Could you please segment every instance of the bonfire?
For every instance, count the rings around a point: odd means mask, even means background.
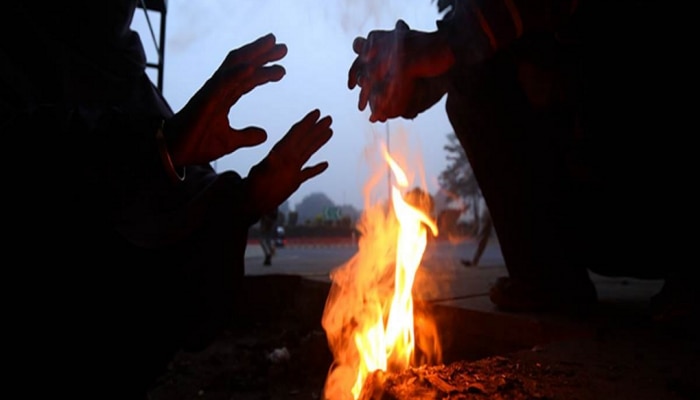
[[[391,187],[390,201],[367,204],[358,226],[360,233],[359,247],[356,255],[332,273],[333,285],[329,293],[322,321],[334,359],[325,384],[324,397],[330,400],[360,399],[368,379],[375,385],[380,372],[400,372],[413,365],[439,362],[440,350],[435,325],[427,316],[414,316],[412,289],[415,276],[427,244],[428,234],[437,236],[438,229],[427,205],[430,201],[426,190],[408,190],[411,184],[405,172],[384,146],[383,158],[390,169],[395,182]],[[366,189],[366,194],[379,181],[373,178]]]

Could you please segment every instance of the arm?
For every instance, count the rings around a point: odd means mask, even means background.
[[[554,32],[565,24],[577,7],[576,0],[547,1],[505,0],[482,1],[472,0],[439,1],[439,10],[450,9],[438,24],[438,30],[431,32],[412,31],[404,21],[399,20],[392,31],[376,30],[369,33],[366,38],[358,36],[353,43],[353,49],[358,55],[350,68],[348,76],[348,88],[360,87],[358,108],[363,111],[369,103],[371,112],[370,122],[383,121],[396,117],[413,118],[436,103],[447,91],[451,83],[448,72],[457,64],[462,66],[480,63],[528,32],[547,31]]]
[[[528,0],[447,0],[438,2],[439,11],[450,9],[438,23],[438,30],[446,34],[453,52],[462,63],[472,64],[480,62],[490,57],[497,51],[506,47],[526,33],[543,32],[555,33],[564,27],[578,7],[579,0],[550,0],[546,1]]]

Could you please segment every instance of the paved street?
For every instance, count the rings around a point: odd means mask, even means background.
[[[693,332],[669,337],[665,330],[653,326],[649,318],[649,299],[662,287],[662,281],[604,277],[592,274],[599,298],[599,307],[593,315],[583,318],[543,313],[508,313],[497,310],[490,301],[488,294],[489,288],[496,278],[507,274],[497,241],[491,240],[479,267],[463,267],[460,258],[470,258],[476,245],[472,241],[463,240],[456,243],[433,243],[428,246],[414,284],[414,297],[429,303],[437,325],[446,363],[453,359],[477,359],[494,355],[508,355],[513,359],[533,359],[545,367],[564,365],[571,370],[570,375],[587,384],[576,388],[579,399],[626,399],[645,400],[690,398],[698,393],[697,376],[700,365],[697,358],[698,341]],[[329,271],[351,259],[358,250],[354,244],[308,244],[280,248],[270,267],[264,267],[260,245],[249,245],[246,257],[246,275],[286,274],[300,275],[312,280],[329,282]],[[309,306],[305,304],[294,311],[302,314]]]
[[[416,298],[430,302],[496,313],[497,312],[488,298],[489,287],[498,277],[507,275],[504,262],[496,239],[492,239],[486,249],[478,267],[464,267],[459,260],[463,258],[470,258],[475,250],[475,241],[464,239],[453,243],[442,241],[429,243],[417,274],[414,286]],[[249,245],[246,254],[246,275],[285,274],[300,275],[314,280],[329,281],[329,273],[352,258],[358,251],[358,247],[350,242],[330,243],[317,244],[310,241],[304,244],[285,247],[278,249],[271,266],[262,266],[263,258],[261,247],[254,242]],[[645,302],[660,289],[662,282],[624,278],[610,278],[591,274],[602,301]]]

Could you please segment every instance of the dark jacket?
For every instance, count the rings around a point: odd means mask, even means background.
[[[640,251],[635,247],[655,232],[670,232],[668,223],[676,218],[649,218],[635,205],[647,198],[650,182],[660,182],[664,192],[652,208],[682,212],[681,198],[674,193],[682,186],[672,182],[688,169],[679,165],[691,159],[679,156],[684,147],[679,128],[678,98],[670,92],[671,82],[689,76],[670,60],[653,49],[669,49],[672,43],[685,43],[671,26],[670,10],[645,1],[601,2],[563,0],[548,2],[517,0],[508,1],[446,0],[438,4],[451,10],[438,24],[439,29],[449,32],[457,62],[451,73],[446,106],[449,119],[468,157],[487,204],[511,278],[540,282],[550,278],[556,286],[575,274],[577,279],[586,276],[586,268],[603,275],[662,279],[672,273],[676,263],[665,262],[666,248],[674,245],[661,234],[664,244]],[[507,4],[518,6],[517,14],[510,12]]]
[[[144,51],[138,35],[129,29],[137,1],[83,1],[71,2],[33,2],[11,6],[3,12],[13,20],[2,28],[2,75],[0,117],[7,150],[20,153],[25,160],[8,170],[8,209],[13,211],[6,226],[11,248],[24,249],[17,257],[32,268],[15,269],[17,289],[24,294],[26,310],[16,315],[24,324],[17,323],[18,335],[35,343],[34,363],[65,361],[42,378],[56,378],[51,393],[72,397],[102,392],[105,398],[141,398],[178,349],[202,349],[232,318],[237,286],[242,278],[247,230],[258,218],[240,213],[245,181],[235,172],[216,173],[209,165],[187,167],[185,181],[175,185],[165,173],[156,145],[156,133],[163,119],[172,115],[172,110],[147,77]]]

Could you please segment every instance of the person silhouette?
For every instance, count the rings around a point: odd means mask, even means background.
[[[265,213],[276,208],[304,183],[325,171],[329,163],[304,164],[332,138],[332,118],[314,108],[295,123],[270,152],[243,176],[234,171],[216,172],[209,163],[240,148],[258,145],[268,138],[262,127],[232,128],[227,117],[232,106],[244,95],[259,86],[284,78],[284,67],[274,64],[287,54],[287,48],[271,33],[227,53],[220,66],[179,112],[174,112],[146,74],[146,58],[139,36],[130,26],[138,0],[91,1],[80,0],[69,2],[14,2],[5,9],[1,43],[0,114],[7,147],[20,151],[29,160],[7,177],[14,193],[5,204],[19,216],[8,223],[10,250],[30,268],[15,268],[13,280],[26,301],[12,332],[30,353],[23,360],[71,361],[46,371],[41,380],[51,395],[83,398],[145,399],[146,391],[177,351],[203,349],[223,328],[234,322],[243,278],[248,229]],[[35,364],[22,370],[36,371]]]
[[[271,212],[263,214],[260,219],[259,227],[260,231],[260,244],[263,251],[264,257],[263,266],[270,266],[271,262],[276,250],[274,239],[278,215],[277,208]]]
[[[676,235],[657,235],[651,252],[640,252],[636,244],[646,242],[648,233],[678,231],[673,221],[683,221],[691,212],[687,185],[690,155],[685,156],[678,122],[684,118],[666,80],[672,77],[681,87],[688,75],[676,70],[678,65],[665,59],[648,60],[649,48],[664,47],[677,37],[667,25],[651,31],[647,27],[673,18],[660,18],[658,7],[638,2],[605,3],[567,0],[550,2],[510,1],[441,0],[436,3],[443,14],[434,31],[416,31],[401,19],[389,30],[374,30],[353,40],[352,49],[357,55],[348,69],[348,89],[358,88],[358,110],[370,109],[369,122],[384,122],[393,118],[415,118],[446,96],[446,113],[472,167],[489,210],[509,275],[498,279],[490,290],[491,301],[501,310],[587,312],[597,306],[597,291],[588,273],[664,280],[663,289],[650,300],[655,320],[698,315],[698,297],[685,260],[691,259],[685,244],[679,253],[669,253],[666,249],[679,248]],[[665,192],[658,204],[671,218],[642,219],[635,205],[649,197],[647,190],[649,181],[663,182]],[[639,136],[635,132],[666,132],[673,137]],[[644,168],[652,158],[654,168]]]
[[[479,266],[479,263],[487,245],[492,235],[492,231],[493,225],[489,214],[487,210],[483,215],[479,232],[478,236],[477,247],[471,259],[462,259],[461,262],[465,267],[475,267]]]

